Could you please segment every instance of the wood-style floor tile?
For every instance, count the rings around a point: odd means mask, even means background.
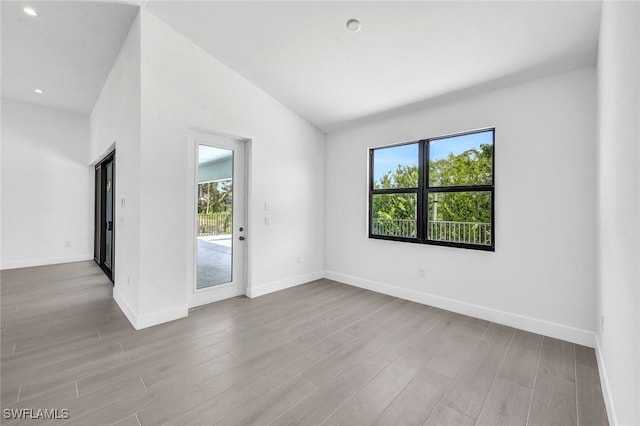
[[[68,409],[70,418],[56,424],[140,426],[153,425],[279,425],[284,424],[333,426],[388,425],[578,425],[597,426],[608,425],[594,350],[585,347],[323,279],[253,299],[238,297],[190,310],[189,317],[137,331],[133,329],[112,298],[112,284],[93,261],[2,271],[0,339],[2,408],[14,409]],[[3,424],[24,424],[23,420],[3,419]]]

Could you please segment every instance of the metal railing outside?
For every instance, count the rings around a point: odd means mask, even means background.
[[[231,234],[232,230],[232,222],[231,213],[210,213],[208,214],[198,214],[198,236],[205,236],[225,234]]]
[[[441,221],[428,221],[428,237],[430,240],[483,245],[491,245],[491,223],[475,222]],[[372,234],[379,235],[409,238],[416,238],[416,221],[411,219],[391,219],[373,218]]]
[[[472,244],[487,245],[491,245],[491,223],[473,222],[439,221],[430,221],[428,224],[428,231],[429,239],[439,241],[443,241]]]
[[[416,221],[411,219],[390,219],[374,218],[373,221],[372,233],[375,235],[379,235],[410,238],[416,238]]]

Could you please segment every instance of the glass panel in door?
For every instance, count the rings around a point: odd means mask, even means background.
[[[106,194],[105,199],[105,222],[106,227],[105,238],[105,259],[104,261],[105,265],[111,268],[112,262],[112,247],[113,225],[113,190],[112,186],[113,180],[113,163],[111,162],[106,165],[106,186],[105,190]]]
[[[196,290],[232,282],[233,246],[233,168],[234,150],[213,147],[205,145],[198,145],[197,196],[197,210],[196,214],[197,232],[197,251]]]

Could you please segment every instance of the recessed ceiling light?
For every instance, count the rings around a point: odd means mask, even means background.
[[[31,16],[37,16],[38,14],[34,9],[29,7],[25,7],[23,10],[25,13]]]
[[[43,94],[44,92],[43,90],[39,89],[34,89],[34,92],[38,94]]]
[[[361,23],[356,19],[351,19],[349,20],[348,20],[346,25],[348,30],[352,32],[359,32],[361,28]]]

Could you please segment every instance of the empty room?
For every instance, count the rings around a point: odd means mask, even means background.
[[[640,426],[640,1],[168,1],[162,0],[68,1],[1,1],[1,16],[0,286],[1,424],[140,425],[487,425]]]

